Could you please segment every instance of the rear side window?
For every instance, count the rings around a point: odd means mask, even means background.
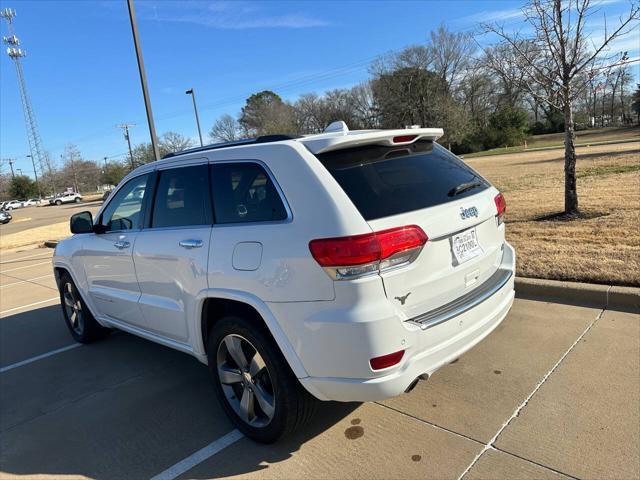
[[[215,222],[218,224],[271,221],[280,221],[287,219],[287,212],[278,191],[270,177],[262,166],[256,163],[245,162],[213,164],[212,168],[212,185],[215,214]]]
[[[430,141],[418,141],[410,145],[400,147],[366,146],[329,152],[318,155],[319,159],[343,189],[366,220],[372,220],[434,206],[469,196],[488,188],[489,184],[459,159],[441,146]]]
[[[160,176],[156,190],[152,221],[152,227],[170,227],[208,225],[212,223],[208,177],[208,168],[204,165],[185,167],[159,171]]]

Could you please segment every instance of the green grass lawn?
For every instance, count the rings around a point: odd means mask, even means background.
[[[631,141],[640,141],[640,127],[635,126],[631,127],[610,127],[580,131],[576,133],[576,145],[580,146],[593,145]],[[527,147],[525,150],[524,145],[493,149],[485,151],[472,153],[462,155],[466,158],[469,158],[527,151],[534,151],[539,149],[556,148],[560,148],[564,146],[564,133],[555,133],[532,136],[527,139]]]

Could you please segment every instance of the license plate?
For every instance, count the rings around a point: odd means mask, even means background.
[[[482,254],[483,251],[478,241],[476,229],[473,228],[455,235],[451,239],[451,246],[454,258],[457,264],[461,264],[469,260]]]

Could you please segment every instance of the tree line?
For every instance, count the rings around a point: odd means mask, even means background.
[[[612,51],[611,42],[631,31],[639,17],[639,7],[633,4],[596,44],[586,31],[586,22],[600,8],[589,0],[530,0],[522,9],[527,35],[509,31],[500,23],[486,23],[478,26],[492,41],[480,46],[473,33],[451,31],[445,24],[429,33],[427,41],[378,58],[370,66],[367,80],[350,88],[303,94],[289,102],[275,92],[266,90],[251,94],[236,115],[224,114],[214,122],[209,132],[212,141],[230,141],[272,134],[298,135],[320,133],[333,121],[342,120],[352,129],[402,128],[413,125],[444,128],[444,137],[438,141],[458,154],[523,144],[530,134],[565,132],[565,212],[578,212],[575,178],[575,131],[588,128],[640,124],[640,84],[633,87],[627,52]],[[56,185],[71,186],[81,191],[93,191],[100,185],[115,185],[130,169],[154,160],[151,143],[135,145],[131,155],[124,159],[101,162],[83,159],[76,146],[69,145],[62,157],[62,166],[51,175],[46,174],[39,180],[45,191],[51,191]],[[159,139],[160,156],[194,146],[192,140],[174,132],[167,132]],[[9,181],[6,174],[0,177],[0,196],[7,198]]]

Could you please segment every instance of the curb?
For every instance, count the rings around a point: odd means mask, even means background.
[[[516,295],[521,298],[554,300],[559,302],[600,308],[640,312],[640,288],[572,282],[520,277],[516,277],[515,282]]]

